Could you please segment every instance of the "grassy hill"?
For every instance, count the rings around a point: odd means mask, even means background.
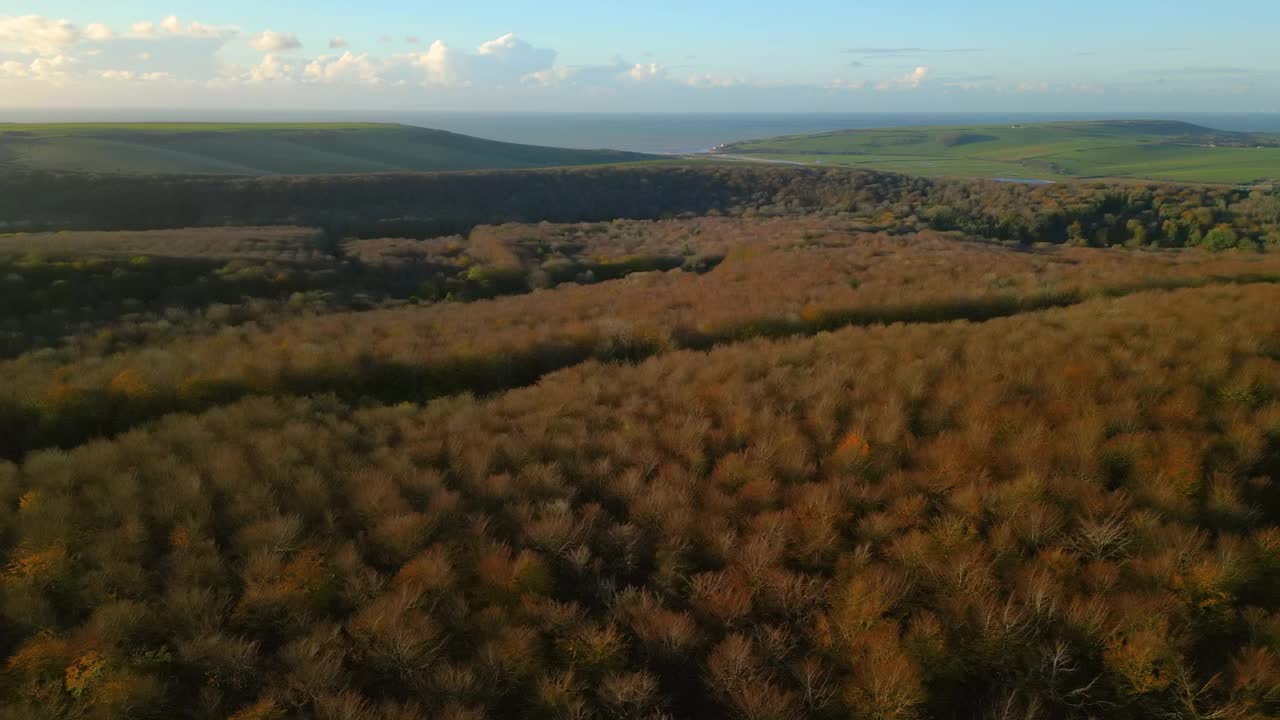
[[[1226,132],[1178,122],[1156,121],[1101,121],[1035,124],[908,128],[840,131],[816,135],[783,137],[732,144],[716,149],[716,154],[760,160],[855,167],[925,175],[1054,180],[1085,178],[1115,178],[1239,184],[1280,179],[1280,135]]]
[[[0,168],[135,174],[224,174],[249,175],[386,172],[532,168],[613,163],[650,159],[641,154],[607,150],[577,150],[496,142],[438,130],[387,124],[223,124],[145,123],[141,124],[0,124]]]

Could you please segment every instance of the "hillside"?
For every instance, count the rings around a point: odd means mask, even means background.
[[[717,147],[716,155],[756,160],[854,167],[925,175],[1037,180],[1116,178],[1209,183],[1238,184],[1272,181],[1280,177],[1280,135],[1220,131],[1185,123],[1161,121],[1101,121],[1035,124],[905,128],[842,131],[808,136],[779,137]]]
[[[0,168],[124,174],[216,174],[249,175],[442,171],[528,168],[600,164],[643,160],[649,156],[618,151],[565,149],[498,142],[437,130],[389,124],[144,124],[0,124]]]
[[[749,163],[710,163],[692,168],[658,162],[572,168],[467,172],[244,177],[216,176],[119,176],[72,173],[0,173],[0,233],[76,230],[133,230],[223,226],[304,225],[322,228],[332,237],[434,237],[469,232],[475,225],[514,222],[569,222],[667,218],[690,214],[744,214],[849,213],[885,228],[952,230],[999,240],[1084,244],[1257,246],[1280,244],[1280,192],[1251,188],[1077,182],[1040,185],[923,177],[838,168],[788,167]]]
[[[0,717],[174,720],[551,720],[1079,718],[1280,718],[1280,467],[1280,254],[1258,252],[1002,245],[912,228],[897,202],[847,214],[815,213],[483,227],[452,237],[347,239],[296,226],[33,234],[0,237]],[[1012,208],[1092,187],[951,183],[971,196],[1023,193]],[[1236,190],[1189,189],[1213,223],[1244,201],[1217,206]],[[1179,208],[1182,188],[1149,189],[1150,208]],[[960,198],[911,196],[919,211]],[[819,172],[732,167],[798,178]],[[903,218],[881,233],[863,220]]]

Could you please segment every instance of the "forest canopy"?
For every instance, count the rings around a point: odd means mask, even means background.
[[[1013,186],[840,171],[639,167],[548,172],[298,179],[0,178],[0,216],[25,230],[0,237],[0,720],[44,718],[605,719],[1260,718],[1280,716],[1280,253],[1280,198],[1268,191],[1162,185]],[[80,207],[57,198],[84,190]]]

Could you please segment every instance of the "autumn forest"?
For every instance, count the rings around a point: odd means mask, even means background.
[[[0,177],[0,719],[66,718],[568,720],[836,720],[1147,718],[1237,720],[1280,716],[1280,196],[1275,189],[1153,184],[1016,184],[805,168],[644,165],[536,171],[237,179],[30,174]]]

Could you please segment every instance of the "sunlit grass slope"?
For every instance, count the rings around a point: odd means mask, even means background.
[[[719,152],[751,158],[894,171],[925,175],[1056,180],[1079,178],[1124,178],[1232,184],[1280,179],[1280,135],[1225,132],[1184,123],[1157,121],[1108,121],[1035,124],[857,130],[759,140],[725,146]]]

